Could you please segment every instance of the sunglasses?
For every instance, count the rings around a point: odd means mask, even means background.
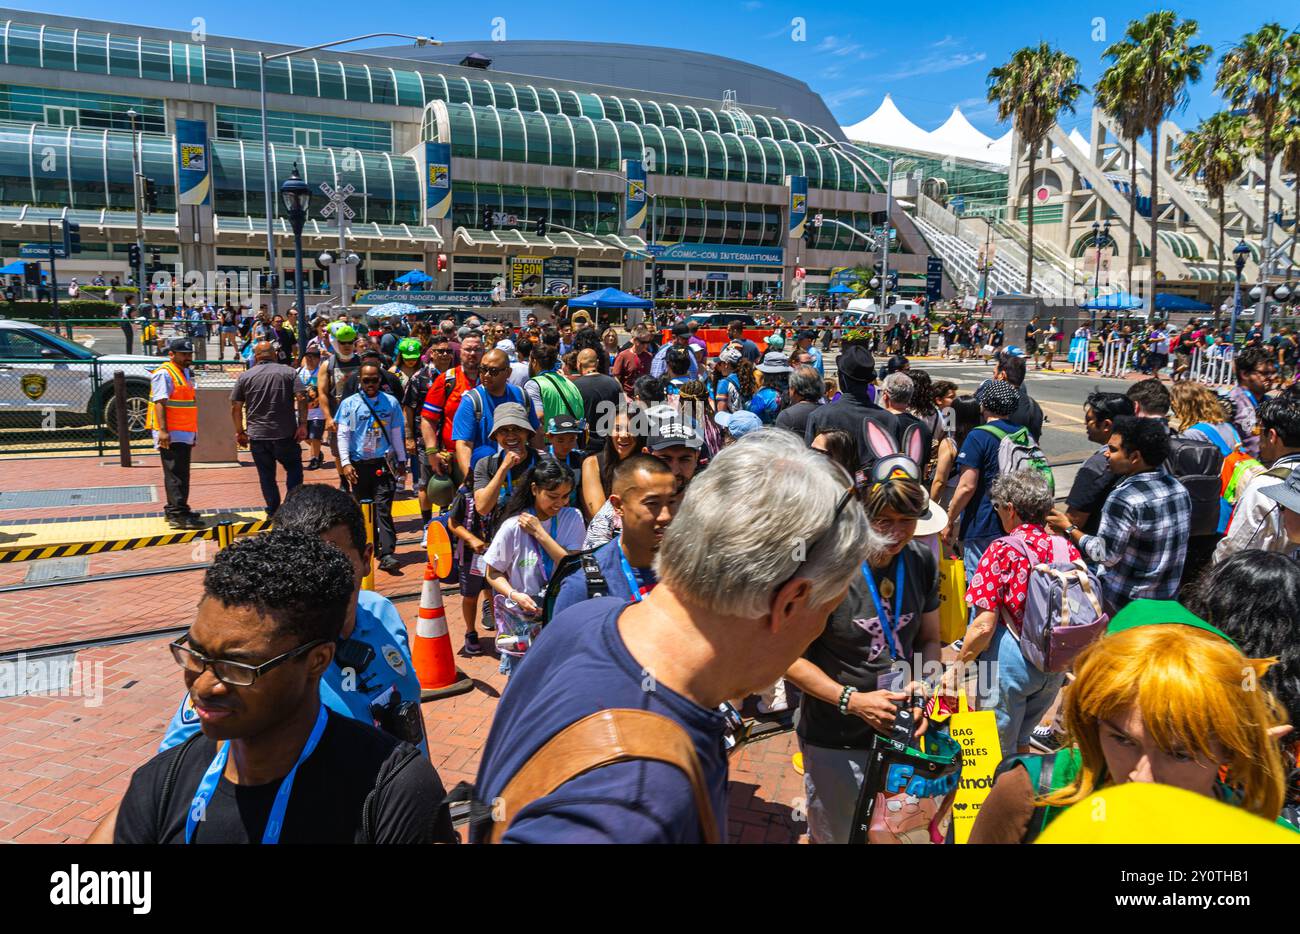
[[[365,384],[377,384],[381,382],[381,378],[377,377],[360,377],[360,383]]]
[[[191,673],[200,674],[209,669],[216,679],[226,685],[242,687],[251,685],[262,675],[289,660],[327,641],[322,639],[313,640],[259,665],[253,665],[208,657],[184,645],[190,638],[190,633],[186,634],[168,645],[174,659],[180,667]]]
[[[493,375],[509,371],[507,367],[480,367],[480,374],[485,375]]]
[[[805,558],[796,568],[793,574],[784,581],[776,588],[777,592],[792,580],[798,577],[811,560],[819,547],[836,529],[841,515],[851,500],[854,500],[856,491],[855,487],[851,486],[844,491],[835,508],[830,524],[805,550]]]

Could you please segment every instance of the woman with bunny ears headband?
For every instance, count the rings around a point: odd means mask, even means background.
[[[898,704],[919,688],[926,668],[940,669],[938,562],[931,550],[913,539],[915,535],[937,532],[947,523],[942,510],[929,501],[916,459],[921,451],[921,432],[913,425],[903,433],[902,452],[888,431],[870,422],[866,428],[875,461],[858,494],[874,531],[865,561],[852,577],[846,596],[829,617],[825,630],[785,675],[803,691],[801,714],[797,730],[804,764],[810,838],[817,843],[847,842],[861,778],[865,771],[874,732],[889,734]]]

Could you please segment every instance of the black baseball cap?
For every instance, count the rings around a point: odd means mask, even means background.
[[[869,384],[876,380],[876,372],[873,353],[866,348],[859,345],[854,345],[841,352],[837,362],[838,375],[845,380],[862,384]]]
[[[169,341],[168,348],[169,352],[186,353],[194,353],[194,348],[192,340],[188,338],[176,338]]]
[[[672,447],[683,446],[693,449],[702,448],[702,441],[693,419],[670,418],[658,424],[653,430],[647,442],[647,447],[652,451],[658,451]]]
[[[690,336],[691,332],[690,328],[684,321],[673,326],[671,333],[674,337],[681,336]]]
[[[583,422],[568,414],[561,414],[549,419],[547,423],[547,434],[555,435],[562,434],[581,434],[586,430]]]

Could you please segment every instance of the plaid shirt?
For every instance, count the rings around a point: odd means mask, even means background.
[[[1162,468],[1133,475],[1121,480],[1104,503],[1098,535],[1084,535],[1078,544],[1086,559],[1098,565],[1103,593],[1112,613],[1138,598],[1173,599],[1177,592],[1186,553],[1191,504],[1188,492],[1169,472]]]

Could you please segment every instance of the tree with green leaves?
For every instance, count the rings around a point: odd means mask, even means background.
[[[1137,251],[1137,240],[1134,230],[1137,201],[1139,195],[1137,182],[1138,164],[1136,151],[1139,138],[1145,129],[1137,102],[1140,98],[1144,68],[1126,44],[1118,44],[1105,51],[1111,62],[1094,88],[1095,103],[1118,124],[1121,135],[1130,143],[1130,179],[1128,232],[1126,256],[1126,288],[1133,294],[1133,268]]]
[[[1243,169],[1245,141],[1245,121],[1243,117],[1226,112],[1219,112],[1203,121],[1196,129],[1185,134],[1178,147],[1177,156],[1181,174],[1185,177],[1199,177],[1210,198],[1217,201],[1219,229],[1217,282],[1223,282],[1225,254],[1225,193],[1228,185],[1235,184]]]
[[[1180,20],[1174,11],[1161,10],[1129,23],[1123,40],[1112,45],[1104,54],[1113,61],[1123,61],[1141,81],[1129,89],[1134,96],[1130,98],[1137,119],[1150,134],[1151,176],[1151,205],[1150,286],[1146,293],[1149,314],[1154,313],[1154,297],[1157,280],[1159,234],[1159,197],[1158,172],[1163,162],[1160,141],[1161,126],[1170,113],[1186,106],[1188,84],[1200,81],[1203,66],[1213,53],[1211,46],[1192,42],[1199,28],[1195,20]]]
[[[1273,160],[1281,146],[1289,100],[1300,78],[1300,36],[1276,23],[1269,23],[1242,37],[1239,43],[1224,54],[1216,77],[1216,87],[1232,106],[1248,111],[1253,125],[1248,136],[1252,151],[1259,153],[1264,165],[1264,224],[1262,249],[1261,280],[1266,273],[1266,266],[1272,247],[1271,181]]]
[[[1289,260],[1292,265],[1295,261],[1296,240],[1300,240],[1300,81],[1292,91],[1290,104],[1288,108],[1291,116],[1282,130],[1279,142],[1282,170],[1293,175],[1294,210],[1293,215],[1292,238],[1289,250]]]
[[[1085,87],[1078,82],[1079,62],[1074,57],[1043,42],[1038,47],[1025,47],[1015,52],[1007,63],[989,71],[987,100],[997,105],[999,122],[1012,118],[1021,143],[1028,148],[1029,161],[1027,245],[1026,292],[1033,293],[1033,248],[1034,238],[1033,191],[1037,160],[1049,132],[1063,112],[1074,114],[1074,106]]]

